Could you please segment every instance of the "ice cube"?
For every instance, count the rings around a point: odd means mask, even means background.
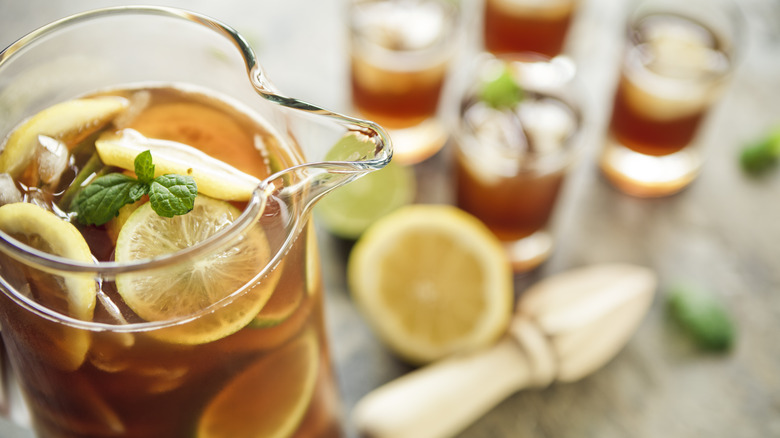
[[[512,111],[494,109],[482,103],[478,103],[471,106],[464,115],[465,130],[470,131],[478,150],[471,161],[473,171],[486,184],[497,182],[502,177],[512,177],[519,171],[523,158],[528,150],[528,142],[520,121]]]
[[[393,4],[389,2],[366,7],[355,20],[368,38],[378,45],[391,50],[417,50],[432,46],[445,32],[446,21],[445,10],[439,5],[433,2],[397,2]]]
[[[119,114],[113,121],[114,126],[120,130],[128,127],[137,116],[148,107],[151,102],[151,93],[147,90],[141,90],[132,94],[129,99],[129,105],[127,109]]]
[[[0,206],[11,203],[22,202],[23,197],[21,192],[10,175],[4,173],[0,173]]]
[[[68,166],[69,152],[67,146],[55,138],[43,135],[37,136],[38,146],[35,159],[37,163],[38,177],[43,184],[49,186],[55,186]]]
[[[724,63],[723,54],[718,51],[716,45],[716,39],[710,31],[699,25],[681,18],[666,17],[652,20],[648,19],[645,30],[647,41],[646,49],[652,58],[648,68],[661,75],[683,79],[690,79],[701,78],[706,74],[723,68]]]
[[[522,122],[535,154],[542,156],[551,154],[560,151],[566,146],[566,142],[571,136],[576,128],[576,122],[573,115],[562,102],[551,99],[532,100],[522,104],[518,108],[518,117]]]

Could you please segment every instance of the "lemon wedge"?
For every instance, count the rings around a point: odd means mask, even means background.
[[[43,252],[81,262],[90,263],[94,261],[88,245],[76,227],[37,205],[25,203],[13,203],[0,206],[0,229],[16,239]],[[59,277],[38,270],[20,268],[26,275],[27,293],[39,303],[56,311],[77,319],[87,321],[91,321],[96,303],[97,285],[93,278],[86,275],[78,275]],[[41,320],[41,327],[28,327],[29,330],[35,330],[38,335],[30,337],[30,343],[34,340],[40,344],[34,347],[38,354],[44,355],[58,367],[65,370],[76,370],[83,361],[90,344],[90,338],[88,332],[60,324],[52,324]]]
[[[329,194],[317,203],[315,210],[316,217],[331,233],[345,239],[357,239],[373,222],[399,208],[412,202],[415,195],[415,177],[411,168],[392,162],[384,168],[368,174],[348,184]]]
[[[240,291],[232,301],[198,317],[189,322],[151,331],[150,335],[171,342],[185,344],[198,344],[220,339],[243,328],[258,314],[271,296],[279,278],[279,267],[261,279],[258,274],[271,258],[270,246],[262,229],[255,225],[230,247],[188,262],[152,272],[128,273],[117,276],[116,283],[118,292],[128,306],[143,319],[150,321],[164,321],[187,317],[201,312],[234,293]],[[126,220],[117,237],[115,256],[116,262],[126,262],[157,257],[184,249],[204,240],[230,224],[240,215],[240,211],[227,202],[213,199],[201,195],[196,198],[193,210],[186,214],[169,218],[160,217],[148,203],[139,206]]]
[[[292,436],[300,424],[310,404],[316,384],[319,365],[318,343],[316,333],[311,329],[307,329],[296,339],[252,365],[236,378],[225,386],[207,406],[199,423],[197,437],[204,438],[284,438]]]
[[[454,207],[441,205],[413,205],[404,207],[384,217],[371,226],[355,245],[349,259],[347,274],[351,292],[356,304],[380,338],[400,357],[413,364],[423,364],[454,354],[490,345],[506,331],[513,308],[512,271],[500,243],[486,227],[474,217]]]
[[[134,170],[134,160],[139,153],[150,150],[155,167],[155,177],[167,174],[189,175],[195,180],[199,192],[216,199],[240,201],[248,200],[259,183],[258,179],[208,155],[194,147],[174,141],[148,138],[131,129],[125,129],[117,133],[104,133],[96,142],[96,148],[103,163],[129,170]]]
[[[42,135],[53,138],[68,145],[74,144],[99,130],[126,108],[129,104],[126,99],[119,97],[97,97],[66,101],[52,106],[38,113],[25,122],[10,135],[0,156],[0,172],[7,173],[16,178],[27,168],[34,158],[37,148],[38,136]]]

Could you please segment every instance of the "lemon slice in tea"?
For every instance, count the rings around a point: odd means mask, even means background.
[[[94,261],[88,245],[76,227],[37,205],[25,203],[14,203],[0,206],[0,230],[20,241],[41,251],[80,262],[90,263]],[[80,320],[91,321],[96,303],[97,285],[93,278],[86,276],[69,276],[64,278],[32,269],[26,269],[26,284],[30,287],[27,291],[35,301],[58,312]],[[38,354],[45,355],[60,368],[70,370],[78,368],[83,361],[90,344],[89,334],[85,331],[59,324],[43,323],[37,331],[38,335],[30,337],[30,341],[40,342],[34,347]],[[27,327],[31,330],[36,327]]]
[[[208,308],[237,292],[233,300],[202,315],[190,322],[152,331],[151,335],[174,343],[197,344],[220,339],[243,328],[258,314],[270,297],[278,281],[280,266],[261,279],[257,276],[272,256],[270,247],[262,228],[254,226],[229,247],[188,262],[152,272],[130,273],[117,276],[116,283],[118,292],[129,307],[142,318],[149,321],[163,321],[189,317]],[[175,252],[199,243],[235,221],[241,212],[229,203],[200,195],[195,200],[194,209],[186,214],[169,218],[159,217],[148,202],[137,208],[126,220],[117,237],[115,261],[124,262],[152,258]]]
[[[118,97],[96,97],[92,98],[71,100],[54,105],[38,113],[29,119],[9,136],[4,149],[0,155],[0,172],[7,173],[16,178],[24,171],[34,158],[37,148],[38,135],[42,135],[54,138],[66,144],[73,144],[102,128],[128,106],[128,100]]]
[[[414,205],[401,208],[373,224],[356,244],[348,261],[348,281],[354,301],[380,338],[403,359],[415,364],[421,364],[488,345],[498,339],[506,331],[513,308],[513,289],[511,268],[500,243],[488,229],[474,217],[454,207],[441,205]]]
[[[227,384],[206,407],[198,426],[197,438],[283,438],[291,436],[299,426],[309,406],[315,389],[319,365],[318,346],[316,332],[310,329],[305,331],[296,339],[253,364],[235,379]]]
[[[104,133],[96,142],[96,148],[103,163],[129,170],[134,170],[134,161],[138,154],[147,150],[151,152],[155,169],[155,177],[167,174],[189,175],[196,181],[199,193],[218,199],[226,200],[245,201],[249,199],[260,180],[218,160],[191,146],[173,141],[148,138],[131,129],[126,129],[116,133]]]

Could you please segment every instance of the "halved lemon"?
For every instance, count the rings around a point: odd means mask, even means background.
[[[513,288],[511,268],[500,243],[482,223],[468,213],[454,207],[442,205],[414,205],[402,208],[386,216],[371,226],[354,247],[348,262],[348,281],[354,301],[380,338],[403,359],[414,364],[423,364],[454,354],[468,351],[491,344],[506,331],[513,308]]]
[[[94,261],[88,245],[76,227],[37,205],[25,203],[13,203],[0,206],[0,229],[14,238],[41,251],[80,262],[90,263]],[[97,284],[89,275],[77,275],[61,277],[30,268],[26,269],[19,267],[25,274],[26,292],[39,303],[56,311],[80,320],[91,321],[96,303]],[[90,344],[89,334],[85,331],[69,327],[63,324],[54,324],[42,322],[40,327],[27,327],[37,332],[29,341],[38,343],[35,348],[39,354],[45,355],[59,367],[66,370],[77,369],[83,361]]]
[[[319,365],[319,356],[317,336],[314,330],[310,329],[303,332],[300,337],[252,365],[236,378],[225,386],[207,406],[199,422],[197,436],[203,438],[285,438],[291,436],[299,426],[309,406],[315,389]]]
[[[150,149],[155,167],[155,177],[166,174],[189,175],[196,181],[199,193],[218,199],[240,201],[248,200],[259,183],[258,179],[208,155],[192,146],[168,140],[148,138],[131,129],[127,129],[114,133],[105,133],[96,141],[95,145],[101,160],[106,164],[133,171],[135,158],[140,153]]]
[[[129,307],[142,318],[149,321],[164,321],[189,317],[210,308],[223,299],[236,293],[234,300],[197,317],[189,322],[150,332],[152,336],[171,342],[186,344],[198,344],[220,339],[243,328],[258,314],[271,296],[278,281],[280,268],[275,269],[264,277],[259,276],[260,271],[270,260],[272,256],[269,243],[261,227],[257,224],[230,246],[198,259],[153,272],[129,273],[117,276],[116,283],[118,292]],[[227,202],[213,199],[201,195],[196,198],[193,210],[187,214],[168,218],[161,217],[146,203],[137,208],[126,220],[117,237],[115,261],[125,262],[156,257],[175,252],[199,243],[235,221],[241,212]]]
[[[16,178],[25,170],[33,159],[37,149],[38,136],[42,135],[54,138],[66,144],[73,144],[102,128],[128,106],[128,101],[120,97],[97,97],[93,98],[77,99],[60,103],[41,111],[25,122],[10,135],[0,156],[0,172],[7,173]]]

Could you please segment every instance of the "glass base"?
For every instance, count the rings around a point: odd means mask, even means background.
[[[398,129],[387,129],[393,144],[393,159],[401,164],[408,165],[415,164],[421,162],[437,153],[447,141],[448,136],[442,124],[437,119],[429,119],[419,124],[408,128]]]
[[[514,273],[520,273],[527,272],[537,267],[545,261],[551,254],[554,246],[552,236],[546,231],[539,231],[529,236],[513,241],[502,241],[504,249],[511,263]]]
[[[671,195],[678,192],[690,184],[698,175],[701,165],[701,159],[696,147],[689,146],[680,151],[666,156],[653,156],[637,153],[620,144],[612,138],[608,138],[601,155],[599,165],[606,178],[617,188],[623,192],[638,197],[661,197]]]

